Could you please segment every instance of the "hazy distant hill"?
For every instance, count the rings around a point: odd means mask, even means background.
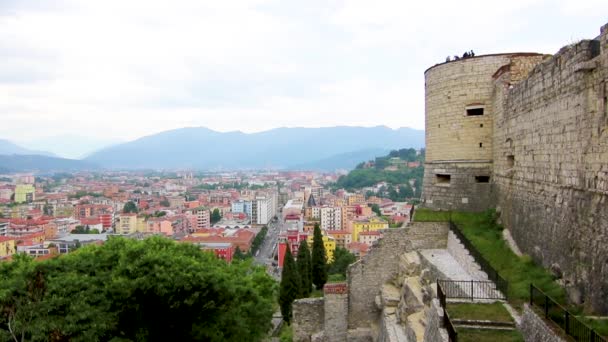
[[[4,139],[0,139],[0,154],[7,155],[17,154],[20,155],[39,155],[54,156],[54,154],[49,152],[43,151],[31,150],[20,146],[9,141]]]
[[[25,147],[33,149],[45,149],[50,151],[59,157],[73,159],[79,159],[84,158],[92,153],[106,147],[108,147],[116,144],[120,142],[114,140],[91,137],[92,136],[83,136],[68,134],[55,136],[46,137],[31,141],[20,143]]]
[[[298,165],[293,166],[294,169],[309,170],[331,170],[344,169],[349,170],[353,169],[363,160],[367,160],[374,159],[375,157],[387,154],[390,150],[382,149],[368,149],[359,151],[343,153],[319,160]]]
[[[67,171],[90,170],[98,169],[99,167],[93,163],[84,161],[37,155],[0,155],[0,172],[13,172],[36,171]]]
[[[279,128],[258,133],[249,134],[238,132],[221,133],[203,127],[185,128],[163,132],[104,149],[90,155],[86,160],[106,167],[117,168],[186,168],[209,169],[295,168],[310,165],[317,169],[352,168],[351,158],[357,161],[378,155],[378,150],[388,150],[406,147],[420,148],[424,146],[424,131],[408,128],[392,129],[383,126],[371,127],[341,127],[322,128]],[[348,154],[377,150],[370,155],[347,158]],[[343,158],[344,162],[336,163],[333,157]]]

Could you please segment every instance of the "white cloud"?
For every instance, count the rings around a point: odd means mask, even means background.
[[[480,54],[511,50],[553,52],[573,38],[593,38],[597,33],[607,9],[605,2],[596,0],[580,1],[516,0],[500,6],[490,0],[454,1],[345,0],[294,2],[273,0],[206,1],[82,0],[57,0],[43,7],[32,1],[4,3],[0,10],[0,137],[21,140],[69,133],[125,139],[183,126],[205,126],[220,130],[256,131],[281,126],[376,125],[424,127],[424,70],[449,55],[473,49]]]

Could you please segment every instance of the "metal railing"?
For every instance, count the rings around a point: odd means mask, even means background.
[[[603,342],[608,342],[608,340],[602,337],[591,328],[581,321],[553,299],[532,284],[530,284],[530,305],[541,309],[544,314],[544,317],[554,322],[570,336],[576,341]]]
[[[441,305],[443,312],[443,326],[446,330],[448,334],[449,342],[457,342],[458,338],[457,335],[458,335],[452,323],[446,310],[446,301],[447,297],[441,286],[438,281],[437,286],[437,295]]]
[[[450,220],[449,225],[450,230],[454,233],[471,255],[479,265],[482,271],[488,275],[488,279],[496,284],[496,289],[504,294],[504,298],[498,298],[507,300],[508,283],[505,279],[500,276],[497,270],[493,268],[487,260],[481,255],[473,244],[467,239],[454,222]]]
[[[468,280],[464,281],[448,280],[437,280],[438,287],[442,287],[442,291],[446,298],[467,299],[472,301],[476,299],[506,300],[506,296],[503,292],[499,290],[497,285],[492,281],[488,281]]]

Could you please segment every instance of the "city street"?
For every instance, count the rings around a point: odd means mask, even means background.
[[[258,251],[254,257],[257,263],[265,265],[268,269],[270,274],[277,279],[280,279],[280,274],[277,272],[276,263],[274,256],[277,252],[278,237],[283,227],[280,219],[275,222],[273,221],[267,225],[268,229],[266,236],[263,242]]]

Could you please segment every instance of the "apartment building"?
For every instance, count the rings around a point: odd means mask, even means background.
[[[342,230],[343,226],[343,207],[320,207],[320,220],[321,224],[320,225],[321,229],[326,230]]]

